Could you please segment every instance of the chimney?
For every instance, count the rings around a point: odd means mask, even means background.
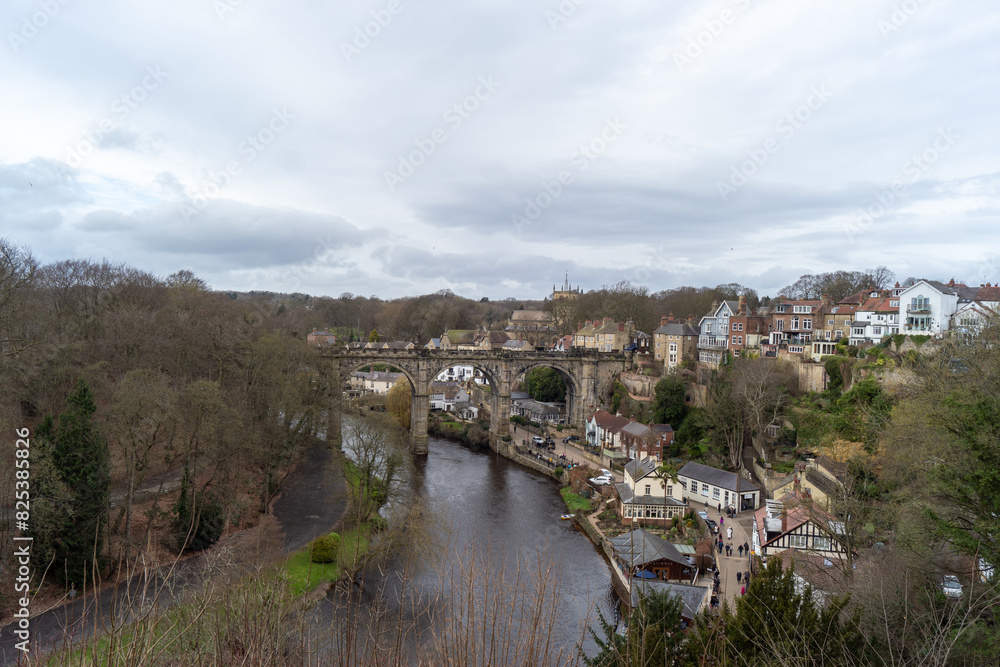
[[[955,286],[955,282],[954,278],[951,278],[948,284],[950,288]]]
[[[672,312],[672,311],[668,313],[668,320],[669,322],[673,322],[674,320],[674,316]]]
[[[625,329],[625,324],[623,323],[618,323],[618,330],[619,332],[623,332]]]
[[[738,303],[737,314],[745,314],[746,304],[745,296],[741,295],[738,298]]]
[[[827,294],[821,294],[821,301],[823,309],[829,309],[832,305],[832,301],[831,297]]]
[[[583,322],[578,321],[577,330],[578,331],[582,329],[583,328],[582,323]]]
[[[711,307],[711,311],[714,313],[718,308],[719,304],[717,300],[713,300]]]
[[[781,529],[783,533],[787,531],[787,524],[788,518],[787,511],[782,507],[781,518]]]
[[[660,325],[661,326],[663,326],[668,323],[669,319],[668,320],[668,316],[664,315],[665,316],[661,316]]]
[[[693,328],[694,322],[695,317],[691,314],[688,314],[690,315],[686,318],[686,322],[688,326],[692,326]]]

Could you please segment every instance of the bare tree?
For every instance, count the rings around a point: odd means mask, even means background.
[[[771,359],[739,359],[733,368],[733,392],[744,408],[751,428],[753,446],[758,455],[766,460],[764,437],[766,428],[776,420],[788,403],[789,389],[793,382],[788,370],[783,364]]]

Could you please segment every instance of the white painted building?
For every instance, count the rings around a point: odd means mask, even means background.
[[[854,320],[851,324],[849,343],[853,345],[866,345],[880,343],[885,336],[899,334],[900,298],[891,296],[881,297],[876,294],[875,298],[870,296],[856,311]]]

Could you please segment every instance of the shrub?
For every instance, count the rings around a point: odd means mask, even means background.
[[[380,515],[376,515],[371,518],[369,522],[372,532],[380,532],[388,529],[389,525],[388,520],[384,517]]]
[[[554,469],[553,473],[556,479],[561,479],[562,476],[564,472],[564,468],[562,466],[558,466]]]
[[[313,541],[310,552],[310,560],[314,563],[322,564],[335,562],[338,555],[341,539],[337,533],[332,533],[320,537]]]

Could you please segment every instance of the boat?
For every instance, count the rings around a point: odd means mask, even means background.
[[[572,514],[563,514],[559,517],[563,520],[569,520],[573,518],[575,516]]]

